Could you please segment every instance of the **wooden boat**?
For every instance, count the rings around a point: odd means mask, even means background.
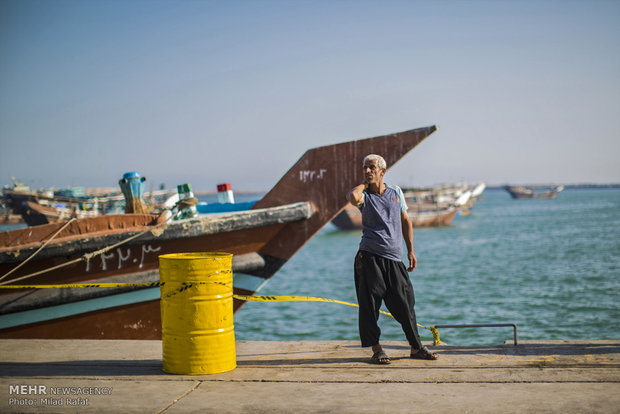
[[[270,191],[249,210],[203,216],[168,222],[155,215],[143,214],[125,214],[100,216],[32,227],[0,233],[0,276],[0,284],[47,284],[124,282],[131,283],[158,281],[158,256],[165,253],[216,251],[233,252],[234,294],[253,295],[292,256],[346,205],[346,191],[364,178],[361,163],[364,156],[370,153],[380,153],[391,166],[436,129],[432,126],[389,135],[321,147],[307,151]],[[161,335],[159,288],[100,287],[27,290],[0,289],[0,338],[70,338],[159,339]],[[239,309],[245,302],[234,300],[234,310]],[[44,241],[48,243],[39,251]]]
[[[23,221],[30,226],[66,221],[72,218],[84,218],[93,217],[121,210],[125,197],[121,194],[115,194],[95,196],[71,197],[41,192],[30,192],[3,190],[3,197],[5,202],[15,214],[20,215]],[[148,193],[148,197],[151,201],[150,206],[156,205],[153,201],[155,197],[161,198],[169,193],[162,190]]]
[[[450,225],[452,221],[457,214],[459,209],[455,207],[450,207],[440,210],[421,210],[417,211],[410,209],[408,213],[414,227],[420,228],[421,227],[438,227]]]
[[[449,225],[458,212],[458,208],[452,207],[436,210],[423,210],[411,209],[407,211],[414,227],[418,228],[423,227],[436,227]],[[362,216],[360,210],[349,203],[332,221],[335,226],[343,230],[357,230],[362,229]]]
[[[16,214],[20,214],[24,222],[30,226],[33,226],[67,220],[71,218],[81,218],[92,217],[103,214],[102,205],[100,205],[97,198],[79,198],[56,196],[51,192],[29,192],[6,190],[6,188],[3,192],[4,203]]]
[[[481,199],[483,198],[482,194],[486,188],[486,183],[479,183],[479,184],[472,188],[471,190],[471,194],[468,201],[466,203],[461,210],[461,213],[467,210],[471,210],[476,202]]]
[[[472,188],[463,183],[456,185],[440,185],[432,187],[414,188],[402,188],[408,207],[408,214],[414,227],[436,227],[449,225],[457,214],[470,209],[487,186],[483,182]],[[331,221],[335,226],[344,230],[351,230],[362,229],[362,220],[360,210],[349,204]]]
[[[0,225],[5,225],[20,224],[24,223],[24,221],[21,215],[15,214],[9,209],[5,209],[7,210],[0,210]]]
[[[510,194],[512,198],[517,199],[549,198],[552,199],[556,197],[564,188],[564,185],[553,187],[553,188],[549,190],[537,191],[539,187],[512,186],[505,186],[504,189]]]
[[[29,226],[52,223],[68,220],[72,218],[82,218],[93,217],[103,214],[96,209],[82,209],[71,206],[57,206],[53,207],[43,205],[35,201],[25,201],[23,204],[21,216]]]
[[[481,198],[486,187],[486,183],[478,183],[475,187],[471,187],[466,183],[461,183],[457,184],[445,184],[428,187],[401,188],[409,205],[415,205],[420,210],[431,210],[446,209],[450,207],[457,207],[461,209],[471,209],[477,200]]]

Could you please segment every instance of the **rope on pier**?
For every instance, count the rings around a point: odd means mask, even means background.
[[[0,285],[0,289],[32,289],[55,288],[98,288],[121,287],[156,287],[163,286],[165,282],[145,282],[143,283],[93,283],[71,284],[41,285]],[[358,304],[332,299],[326,298],[303,296],[255,296],[232,294],[234,299],[245,301],[264,302],[301,301],[322,302],[335,303],[359,308]],[[436,345],[442,344],[438,330],[433,326],[427,327],[418,323],[418,326],[428,330],[432,333]],[[216,282],[192,282],[190,283],[183,283],[181,288],[177,292],[169,294],[170,295],[181,292],[195,285],[218,283]],[[379,312],[385,315],[394,318],[390,313],[380,310]]]

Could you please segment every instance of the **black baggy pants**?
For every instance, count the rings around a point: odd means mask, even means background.
[[[422,346],[417,327],[417,323],[414,308],[415,301],[413,288],[404,264],[400,261],[396,261],[381,257],[365,251],[358,251],[355,258],[354,271],[356,291],[359,307],[359,330],[362,347],[368,347],[378,344],[381,331],[377,323],[382,300],[395,319],[400,323],[410,345],[415,349],[420,349]]]

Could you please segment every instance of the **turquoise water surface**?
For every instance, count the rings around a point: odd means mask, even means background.
[[[490,323],[516,323],[520,340],[572,339],[620,339],[620,189],[568,189],[553,200],[512,200],[504,190],[487,190],[468,215],[456,217],[449,228],[415,229],[414,243],[419,265],[410,276],[414,286],[418,322],[423,325]],[[297,253],[270,281],[261,291],[261,295],[296,295],[325,297],[356,303],[352,264],[362,233],[358,231],[339,231],[330,224]],[[356,308],[331,303],[299,302],[259,303],[251,301],[235,314],[235,337],[240,340],[358,340]],[[512,328],[446,329],[440,330],[442,340],[449,344],[462,345],[498,344],[512,339]],[[381,316],[382,340],[405,340],[399,325],[389,317]],[[420,333],[424,341],[433,340],[430,332],[421,328]]]

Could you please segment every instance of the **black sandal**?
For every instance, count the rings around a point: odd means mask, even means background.
[[[439,356],[435,353],[431,353],[427,348],[423,346],[417,353],[411,353],[410,356],[411,359],[435,360],[437,360]]]
[[[375,352],[371,358],[371,363],[376,364],[390,364],[391,362],[390,358],[387,355],[383,350],[378,350],[380,351]]]

